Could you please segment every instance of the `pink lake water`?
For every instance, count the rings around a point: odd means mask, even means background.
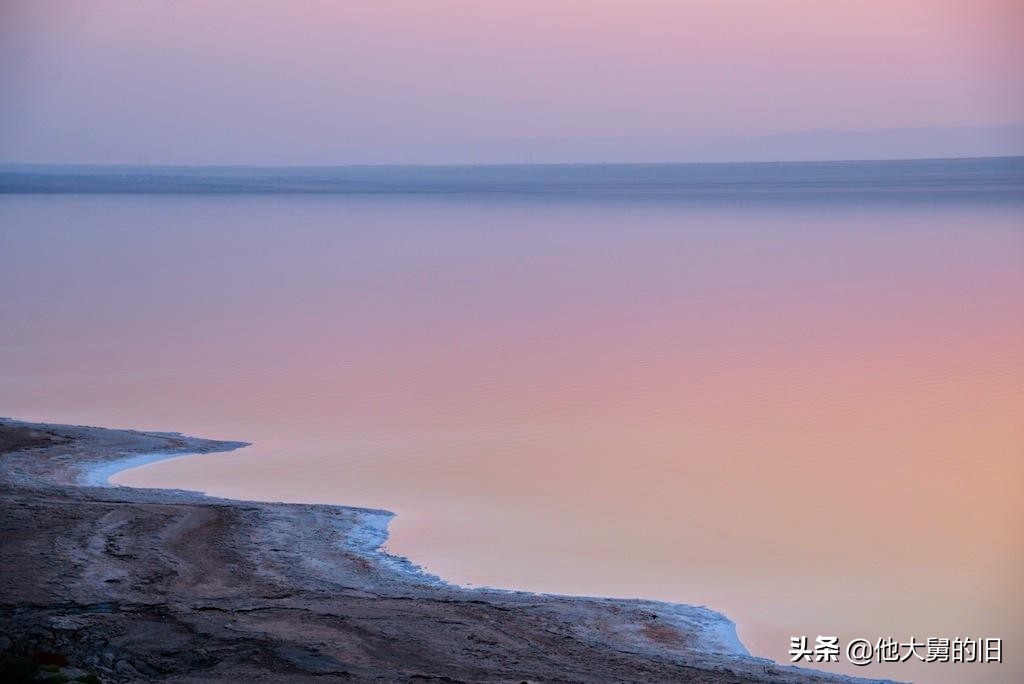
[[[245,450],[159,462],[118,474],[115,483],[195,489],[229,497],[350,504],[395,510],[389,548],[452,582],[561,593],[653,598],[711,606],[737,621],[741,640],[753,654],[788,662],[789,637],[1002,637],[1007,664],[822,665],[832,671],[928,682],[1010,682],[1021,676],[1024,529],[1024,203],[1003,201],[675,201],[586,198],[459,196],[13,196],[0,197],[0,416],[156,430],[254,442]]]

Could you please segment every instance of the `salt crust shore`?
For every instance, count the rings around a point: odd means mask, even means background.
[[[242,448],[246,443],[205,440],[178,434],[30,423],[0,418],[0,503],[5,561],[0,567],[0,630],[14,651],[50,650],[66,654],[72,664],[100,675],[106,681],[209,682],[213,681],[684,682],[878,682],[805,670],[750,656],[737,638],[734,624],[721,614],[706,608],[652,601],[559,596],[451,585],[382,550],[392,512],[351,507],[234,501],[186,491],[140,489],[109,485],[108,478],[118,471],[162,459]]]
[[[385,510],[361,509],[364,513],[361,526],[349,531],[346,541],[349,548],[370,557],[398,572],[411,574],[410,580],[421,583],[438,584],[474,591],[474,589],[452,584],[433,574],[428,573],[405,557],[394,555],[384,549],[389,536],[388,526],[395,513]],[[181,458],[206,452],[178,453],[160,453],[139,454],[93,465],[80,477],[80,485],[101,487],[116,486],[108,481],[117,473],[144,465],[174,458]],[[724,648],[724,652],[750,657],[749,652],[739,639],[736,630],[735,624],[719,612],[716,620],[710,620],[700,625],[708,642],[716,642]],[[490,591],[506,592],[540,596],[544,594],[491,587],[485,588]],[[665,603],[666,607],[683,613],[694,608],[690,606]],[[248,443],[240,443],[238,448],[244,448]],[[205,492],[199,492],[199,496],[207,496]]]

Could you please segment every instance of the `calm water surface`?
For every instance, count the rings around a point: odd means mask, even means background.
[[[1021,672],[1024,530],[1024,202],[961,199],[953,201],[751,199],[746,201],[465,196],[15,196],[0,197],[0,415],[165,431],[255,442],[249,449],[148,465],[115,478],[124,484],[183,487],[234,497],[352,504],[396,510],[390,549],[455,582],[567,593],[647,597],[712,606],[738,621],[741,638],[753,653],[788,661],[789,636],[1004,637],[1009,665],[900,665],[847,671],[923,681],[1011,681]]]

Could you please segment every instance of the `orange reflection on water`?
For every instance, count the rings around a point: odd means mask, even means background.
[[[223,197],[159,199],[103,198],[11,199],[0,205],[9,225],[33,225],[36,231],[7,235],[24,260],[7,271],[18,293],[10,315],[20,323],[3,352],[2,407],[14,416],[187,432],[255,442],[252,448],[149,465],[117,476],[117,483],[193,488],[233,497],[342,503],[395,510],[390,548],[452,581],[554,592],[648,597],[711,605],[738,621],[741,638],[753,653],[788,661],[789,636],[1003,637],[1007,654],[1024,645],[1019,617],[1024,475],[1024,234],[1020,207],[810,204],[733,207],[656,203]],[[898,665],[847,671],[921,681],[1007,681],[1007,669]]]

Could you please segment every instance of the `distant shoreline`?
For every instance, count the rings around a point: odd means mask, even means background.
[[[694,167],[808,165],[868,165],[872,164],[958,162],[994,160],[1024,160],[1024,154],[1000,154],[996,155],[975,155],[943,156],[816,159],[673,161],[637,161],[521,162],[469,163],[378,163],[300,164],[202,164],[92,163],[0,162],[0,171],[59,169],[138,171],[145,170],[209,170],[229,172],[240,171],[258,171],[275,172],[280,170],[319,171],[342,169],[463,169],[522,168],[617,167]]]
[[[987,198],[1024,200],[1024,156],[881,161],[696,163],[676,164],[590,164],[286,167],[233,167],[0,165],[0,194],[331,194],[354,195],[569,195],[695,199],[773,198],[866,199],[938,199]]]

